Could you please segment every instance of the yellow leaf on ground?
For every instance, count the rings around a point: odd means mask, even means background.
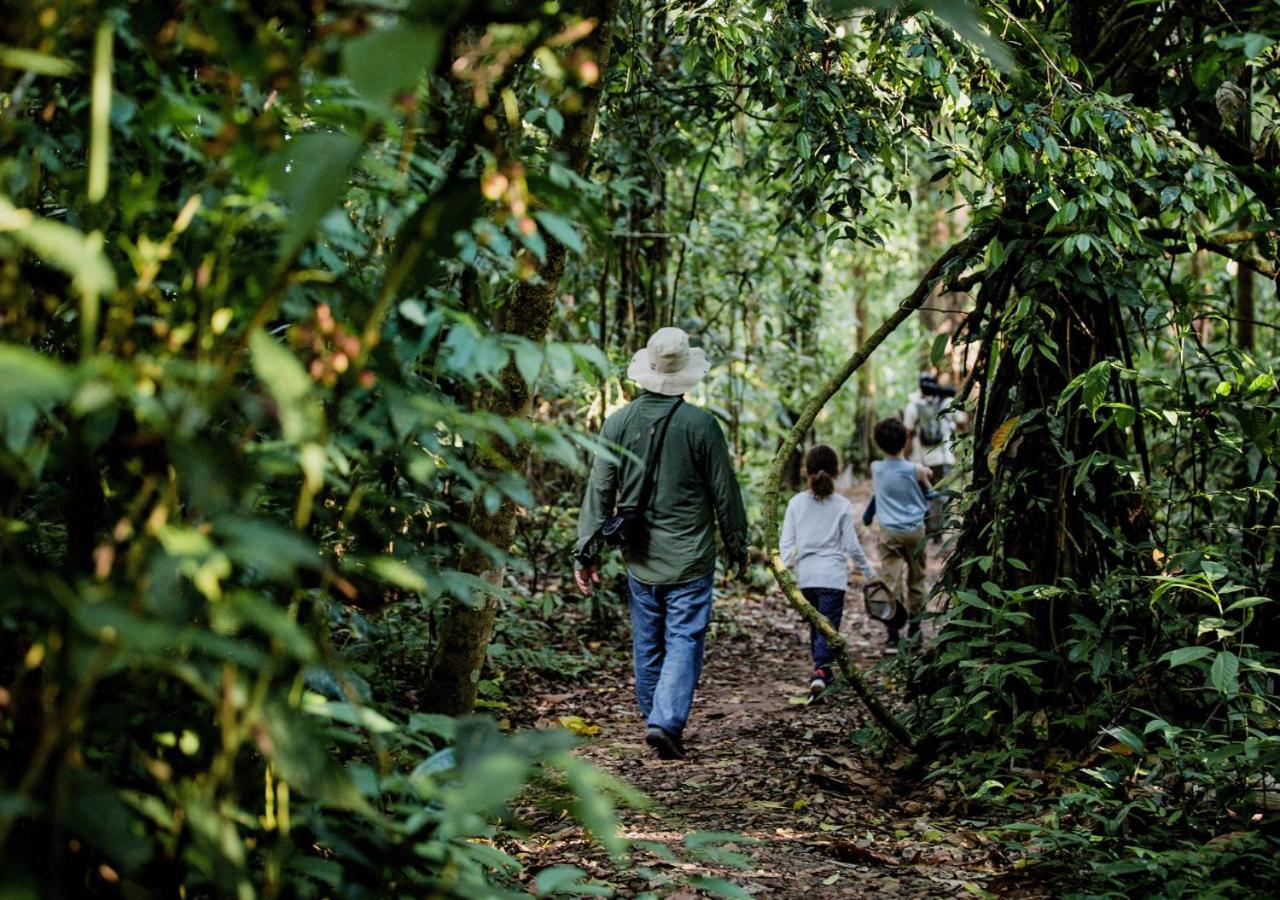
[[[601,729],[599,725],[589,723],[580,716],[571,715],[559,717],[559,722],[563,727],[577,735],[592,736],[600,733]]]

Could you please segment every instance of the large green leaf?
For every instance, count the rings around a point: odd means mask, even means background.
[[[61,403],[69,399],[74,383],[71,371],[59,362],[25,347],[11,344],[0,344],[0,413],[6,413],[34,404]]]
[[[442,31],[435,26],[401,23],[390,27],[370,31],[347,42],[342,49],[343,70],[357,91],[372,104],[388,108],[396,97],[414,86],[423,73],[434,68],[441,47]]]
[[[1192,646],[1175,649],[1162,655],[1161,660],[1168,663],[1170,667],[1174,667],[1207,657],[1214,652],[1211,648],[1203,646]]]
[[[315,436],[321,429],[323,414],[319,403],[311,394],[312,382],[299,360],[288,350],[262,331],[256,331],[249,337],[254,372],[273,398],[285,438],[294,442],[302,442]]]
[[[46,76],[63,77],[74,74],[77,70],[76,64],[69,60],[26,48],[6,46],[0,46],[0,66],[27,71]]]
[[[1239,692],[1238,672],[1239,668],[1239,657],[1233,652],[1225,650],[1219,652],[1210,669],[1210,684],[1220,692],[1229,696],[1233,696]]]
[[[298,713],[280,704],[273,704],[266,710],[265,719],[266,733],[271,740],[264,751],[275,764],[283,780],[299,787],[311,798],[341,809],[357,811],[369,811],[368,803],[344,770],[340,768],[326,750],[326,742],[318,731]]]
[[[105,778],[85,767],[74,767],[69,770],[69,821],[72,831],[126,872],[132,872],[146,863],[152,854],[152,845],[144,838],[145,832],[136,814],[123,803],[117,791]]]
[[[585,253],[585,246],[569,221],[560,216],[548,211],[543,210],[534,213],[535,218],[540,225],[558,241],[568,248],[579,254]]]
[[[101,237],[89,235],[64,224],[35,216],[30,210],[16,208],[6,199],[0,196],[0,234],[10,234],[43,261],[61,270],[70,276],[76,289],[84,295],[101,296],[114,291],[116,284],[115,272],[103,253]]]
[[[354,138],[342,132],[317,132],[299,135],[291,140],[287,149],[269,157],[268,168],[272,181],[279,190],[289,210],[281,238],[281,255],[287,257],[296,251],[311,235],[317,223],[346,193],[348,186],[348,173],[359,154],[362,145]]]

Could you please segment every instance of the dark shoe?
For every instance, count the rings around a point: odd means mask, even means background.
[[[811,699],[815,698],[826,690],[835,680],[834,671],[829,667],[817,667],[814,672],[809,687]]]
[[[899,634],[897,630],[891,630],[887,636],[884,651],[884,655],[897,655],[899,648]]]
[[[686,755],[681,740],[677,737],[670,734],[660,727],[651,725],[646,732],[645,743],[656,751],[660,759],[667,760],[684,760]]]

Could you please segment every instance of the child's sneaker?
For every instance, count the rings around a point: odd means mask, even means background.
[[[886,656],[896,655],[899,651],[899,644],[900,640],[898,631],[894,630],[888,633],[883,652]]]
[[[811,699],[815,698],[825,691],[835,680],[834,674],[831,668],[827,667],[820,667],[815,669],[810,683],[809,690]]]

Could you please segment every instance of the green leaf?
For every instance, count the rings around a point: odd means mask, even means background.
[[[534,217],[545,230],[566,247],[580,254],[585,253],[585,246],[569,221],[553,213],[543,210],[534,213]]]
[[[1019,173],[1021,169],[1019,156],[1015,147],[1011,144],[1006,144],[1001,149],[1000,156],[1004,166],[1008,171],[1015,174]]]
[[[74,381],[71,371],[61,363],[26,347],[10,344],[0,344],[0,413],[8,413],[30,405],[56,404],[67,402],[72,392]]]
[[[337,765],[327,750],[327,742],[317,728],[298,712],[280,703],[271,703],[264,715],[269,742],[259,742],[264,754],[275,763],[282,779],[299,787],[313,799],[344,809],[359,811],[369,811],[368,803],[346,772]]]
[[[441,49],[442,31],[435,26],[402,23],[389,27],[366,32],[346,42],[342,49],[343,72],[349,78],[357,92],[374,105],[389,109],[395,99],[415,86],[425,71],[434,69]]]
[[[297,443],[311,439],[321,431],[323,415],[320,405],[311,395],[312,382],[299,360],[288,350],[261,330],[257,330],[249,337],[253,370],[275,402],[277,414],[286,440]]]
[[[1274,43],[1273,39],[1267,35],[1254,32],[1250,32],[1242,36],[1242,46],[1246,59],[1253,60],[1259,56]]]
[[[117,791],[105,778],[85,767],[71,767],[68,774],[68,813],[70,828],[90,846],[101,852],[115,865],[127,872],[135,871],[149,860],[153,852],[152,843],[142,838],[143,829],[136,816],[121,800]]]
[[[265,595],[249,591],[239,591],[231,596],[231,604],[238,616],[278,642],[282,649],[303,662],[311,662],[317,655],[316,648],[311,638],[286,611],[278,607]]]
[[[0,66],[33,72],[39,75],[62,77],[74,74],[78,68],[72,61],[29,49],[16,47],[0,46]]]
[[[620,834],[614,806],[605,789],[613,784],[614,779],[606,773],[566,753],[556,764],[564,773],[576,797],[575,807],[579,819],[614,857],[618,857],[627,850],[627,842]]]
[[[310,714],[338,722],[363,728],[375,734],[385,734],[397,731],[398,726],[380,713],[367,706],[355,706],[347,702],[331,701],[315,694],[309,694],[304,697],[302,709]]]
[[[1093,366],[1085,373],[1083,381],[1082,400],[1091,414],[1096,414],[1105,400],[1110,381],[1111,361],[1104,360]]]
[[[689,884],[715,897],[731,898],[731,900],[751,900],[752,895],[739,885],[726,879],[717,877],[699,875],[689,878]]]
[[[280,254],[286,257],[294,253],[311,235],[320,219],[345,195],[348,185],[347,176],[361,149],[361,143],[349,135],[339,132],[325,133],[315,132],[294,137],[286,149],[270,156],[267,165],[272,182],[280,192],[288,210],[281,238]]]
[[[111,293],[116,287],[115,272],[103,252],[101,236],[87,235],[76,229],[61,223],[37,217],[28,210],[15,208],[7,199],[0,197],[0,233],[8,233],[47,263],[59,269],[71,277],[75,287],[81,294],[99,296]]]
[[[513,356],[516,367],[525,383],[532,388],[542,369],[544,358],[543,348],[535,342],[527,340],[521,340],[513,347]]]
[[[1235,601],[1225,608],[1225,612],[1230,612],[1242,609],[1246,609],[1265,604],[1275,602],[1272,598],[1261,596],[1250,596]]]
[[[408,591],[416,593],[426,593],[429,587],[428,583],[422,575],[406,563],[393,557],[387,556],[379,556],[372,561],[370,566],[380,579]]]
[[[1167,652],[1160,657],[1161,661],[1166,662],[1172,667],[1183,665],[1196,660],[1205,658],[1214,652],[1211,648],[1203,646],[1189,646]]]
[[[554,107],[550,107],[545,112],[545,121],[548,128],[552,134],[558,137],[562,134],[564,126],[564,119],[560,110]]]
[[[1238,679],[1239,659],[1233,652],[1224,650],[1219,652],[1211,667],[1210,674],[1210,683],[1220,692],[1229,696],[1233,696],[1239,693],[1239,684]]]
[[[1055,138],[1051,136],[1046,136],[1043,142],[1043,146],[1046,157],[1050,163],[1056,165],[1062,162],[1063,155],[1061,149]]]
[[[1251,382],[1248,388],[1248,392],[1254,392],[1273,389],[1276,387],[1276,379],[1274,375],[1270,373],[1263,373],[1256,376]]]
[[[592,895],[607,896],[612,893],[602,885],[583,883],[589,874],[577,866],[561,864],[549,866],[539,871],[535,879],[535,889],[538,896],[546,896],[558,894],[566,894],[576,896]]]
[[[222,541],[222,548],[235,562],[252,567],[273,578],[287,579],[298,569],[310,570],[322,568],[322,554],[315,544],[296,531],[282,527],[264,519],[242,516],[224,516],[214,521],[215,533]]]
[[[521,602],[514,593],[502,586],[470,573],[449,570],[441,573],[441,580],[447,591],[454,597],[469,606],[477,608],[483,604],[482,595],[487,595],[506,602],[516,604]]]
[[[1129,729],[1123,726],[1113,726],[1103,729],[1104,733],[1109,735],[1136,753],[1141,753],[1144,748],[1143,741]]]
[[[943,332],[935,336],[932,344],[930,355],[931,364],[935,367],[939,366],[945,354],[951,335],[947,332]]]

